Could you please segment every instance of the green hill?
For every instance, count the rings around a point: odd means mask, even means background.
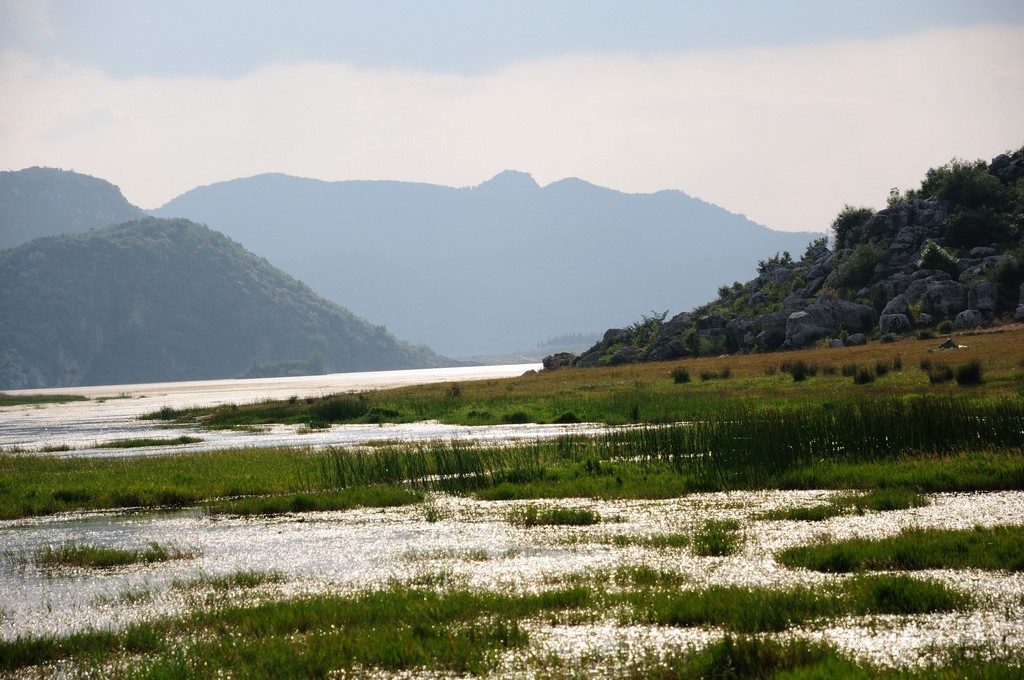
[[[142,218],[146,215],[141,209],[129,203],[117,187],[104,180],[73,172],[50,168],[35,167],[22,170],[0,172],[0,248],[14,247],[35,238],[63,233],[79,233],[91,229]]]
[[[190,221],[149,218],[82,233],[40,238],[0,254],[0,388],[86,385],[264,375],[295,374],[428,367],[451,363],[424,347],[413,347],[399,341],[388,332],[317,296],[308,286],[277,269],[222,234]]]

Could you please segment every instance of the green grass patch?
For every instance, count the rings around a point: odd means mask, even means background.
[[[79,395],[59,394],[13,394],[0,392],[0,407],[9,406],[59,403],[63,403],[79,401],[89,401],[88,397]]]
[[[738,551],[743,541],[739,522],[735,520],[707,520],[700,529],[695,532],[692,541],[692,546],[695,553],[700,556],[711,556],[718,557],[731,555]]]
[[[832,645],[795,638],[782,641],[771,639],[727,634],[722,640],[698,649],[674,650],[662,655],[651,656],[638,662],[632,662],[622,675],[626,678],[661,680],[681,678],[784,678],[794,680],[800,678],[863,678],[876,677],[873,668],[858,665],[855,661],[843,655]]]
[[[377,669],[390,672],[430,669],[447,674],[483,674],[494,669],[502,652],[526,646],[529,637],[519,623],[521,619],[591,606],[591,591],[578,588],[518,596],[456,591],[443,593],[395,586],[385,590],[350,596],[323,595],[249,606],[225,606],[166,621],[130,625],[118,633],[88,632],[57,638],[29,637],[0,641],[0,670],[10,671],[69,657],[84,668],[137,655],[136,660],[129,660],[125,675],[144,674],[150,677],[177,677],[229,675],[240,677],[324,677],[341,669]]]
[[[601,515],[593,510],[582,508],[548,507],[539,507],[535,504],[515,509],[508,514],[508,521],[515,525],[529,528],[539,526],[588,526],[597,524],[601,522]]]
[[[844,655],[830,644],[793,637],[784,640],[744,635],[726,634],[723,639],[698,649],[671,650],[664,654],[652,654],[638,661],[632,661],[618,675],[625,678],[659,680],[686,678],[774,678],[790,680],[815,680],[841,678],[849,680],[959,680],[963,679],[1008,680],[1020,678],[1022,670],[1019,659],[997,654],[993,655],[968,652],[941,665],[934,664],[911,668],[880,668]],[[565,662],[558,658],[545,661],[553,677],[571,676],[577,671],[578,663],[574,661]]]
[[[220,592],[251,589],[270,584],[280,584],[286,581],[285,575],[278,571],[265,572],[250,570],[241,570],[229,574],[216,576],[204,576],[187,581],[175,580],[172,585],[178,590],[193,590],[207,588]]]
[[[100,448],[136,448],[160,446],[181,445],[195,443],[201,443],[203,439],[190,436],[185,435],[175,438],[144,438],[116,440],[100,444]]]
[[[906,529],[896,536],[883,539],[854,539],[789,548],[779,553],[777,560],[785,566],[805,568],[825,572],[848,572],[868,570],[977,569],[1024,571],[1024,525],[977,527],[967,530],[925,529],[918,528]]]
[[[806,508],[788,508],[768,512],[761,515],[761,519],[778,520],[821,521],[833,517],[851,514],[862,514],[868,511],[882,512],[907,509],[929,505],[928,499],[915,491],[907,488],[878,488],[870,491],[866,494],[842,495],[824,504]]]
[[[15,563],[28,561],[43,569],[71,568],[83,568],[104,569],[139,564],[147,564],[182,559],[192,559],[200,555],[199,551],[162,546],[152,541],[145,549],[122,549],[82,544],[69,543],[56,546],[44,546],[36,550],[28,558],[7,554],[8,559]]]
[[[668,591],[656,593],[628,593],[622,597],[633,607],[633,616],[643,623],[689,627],[698,626],[712,626],[735,632],[754,633],[786,630],[818,619],[875,614],[924,614],[967,609],[973,602],[969,596],[937,582],[916,579],[905,575],[857,577],[834,586],[817,588],[797,587],[783,589],[716,586],[701,590]]]
[[[421,492],[394,486],[368,486],[318,493],[304,493],[275,496],[259,496],[215,501],[204,505],[204,511],[211,515],[268,516],[295,513],[348,510],[360,507],[395,507],[423,502],[425,496]]]

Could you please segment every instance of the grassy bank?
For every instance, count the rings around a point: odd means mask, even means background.
[[[969,443],[940,453],[910,449],[819,457],[787,451],[778,459],[760,459],[727,443],[722,449],[682,448],[690,434],[677,432],[669,431],[647,432],[638,430],[601,437],[569,437],[554,441],[505,447],[475,447],[465,443],[437,443],[384,447],[370,451],[346,449],[319,451],[287,449],[246,450],[121,459],[88,459],[0,454],[0,518],[8,519],[74,510],[208,506],[212,512],[259,514],[368,506],[384,507],[418,501],[424,491],[439,491],[490,500],[553,498],[659,499],[706,491],[765,489],[819,489],[890,490],[873,500],[852,501],[831,513],[886,509],[886,504],[913,503],[912,493],[1024,489],[1024,457],[1014,447],[973,450]]]
[[[532,374],[510,379],[434,384],[319,398],[298,398],[222,407],[159,411],[149,417],[170,422],[191,422],[216,429],[270,423],[303,423],[315,426],[340,423],[408,422],[430,419],[468,425],[532,422],[664,423],[712,418],[736,409],[827,407],[855,402],[928,395],[972,402],[1024,397],[1024,368],[1019,351],[1024,344],[1024,329],[956,336],[965,349],[938,351],[941,339],[914,340],[839,349],[820,348],[794,352],[693,359],[682,361]],[[676,382],[680,371],[707,379]],[[960,382],[955,378],[960,370],[976,379]],[[940,379],[946,368],[950,380]]]

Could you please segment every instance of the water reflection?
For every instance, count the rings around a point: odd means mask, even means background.
[[[698,589],[715,584],[778,587],[821,584],[844,577],[783,568],[772,557],[783,548],[816,540],[890,536],[909,526],[962,528],[998,524],[1024,516],[1024,492],[932,495],[933,505],[896,512],[837,517],[823,522],[767,521],[758,517],[776,508],[815,505],[831,497],[832,491],[701,493],[668,501],[559,501],[560,505],[586,507],[616,521],[583,528],[514,526],[506,519],[515,502],[490,502],[440,495],[430,499],[431,514],[422,506],[382,510],[371,509],[254,519],[208,517],[196,511],[139,514],[90,513],[0,523],[6,562],[0,581],[0,636],[7,638],[27,634],[65,633],[89,627],[108,628],[149,617],[182,613],[196,604],[197,588],[182,586],[207,576],[228,575],[241,570],[280,573],[285,578],[234,597],[265,598],[316,592],[345,592],[384,586],[392,579],[442,586],[450,585],[509,592],[539,591],[585,573],[604,581],[619,566],[642,564],[681,575],[682,582]],[[988,642],[1024,652],[1019,622],[1024,614],[1024,573],[937,570],[920,574],[975,593],[982,604],[979,611],[928,617],[877,617],[836,622],[817,634],[878,663],[908,663],[937,641],[945,644]],[[44,570],[9,557],[30,554],[41,546],[71,542],[125,548],[140,548],[150,542],[202,551],[196,559],[109,570]],[[745,542],[739,553],[728,557],[699,557],[688,548],[662,549],[616,545],[613,536],[692,532],[710,517],[740,520]],[[560,645],[572,643],[576,652],[622,644],[631,639],[662,642],[704,636],[708,632],[626,627],[608,621],[599,625],[549,629],[537,639]]]
[[[553,436],[567,429],[563,426],[499,426],[478,430],[429,423],[394,426],[337,426],[327,430],[304,433],[296,427],[275,427],[259,432],[208,432],[190,428],[176,428],[171,432],[156,422],[138,420],[139,416],[166,408],[181,408],[235,403],[239,404],[297,396],[301,398],[444,381],[464,381],[511,377],[540,368],[539,364],[389,371],[242,380],[221,380],[15,391],[10,394],[62,393],[87,396],[89,401],[0,408],[0,450],[47,451],[56,455],[151,455],[241,447],[354,445],[393,438],[397,440],[477,438],[492,440],[507,438]],[[144,450],[104,449],[102,444],[118,440],[141,438],[169,438],[185,434],[203,438],[203,443],[181,446],[148,448]]]

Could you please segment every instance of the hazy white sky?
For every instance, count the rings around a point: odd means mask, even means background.
[[[777,229],[824,230],[845,202],[882,207],[890,187],[916,186],[926,169],[957,157],[986,159],[1024,143],[1024,3],[1014,0],[904,0],[900,2],[572,0],[303,1],[211,0],[0,0],[0,170],[42,165],[75,170],[113,181],[134,204],[153,209],[194,186],[271,171],[322,179],[396,179],[459,186],[476,185],[507,168],[530,172],[541,185],[571,176],[630,193],[679,189]]]

